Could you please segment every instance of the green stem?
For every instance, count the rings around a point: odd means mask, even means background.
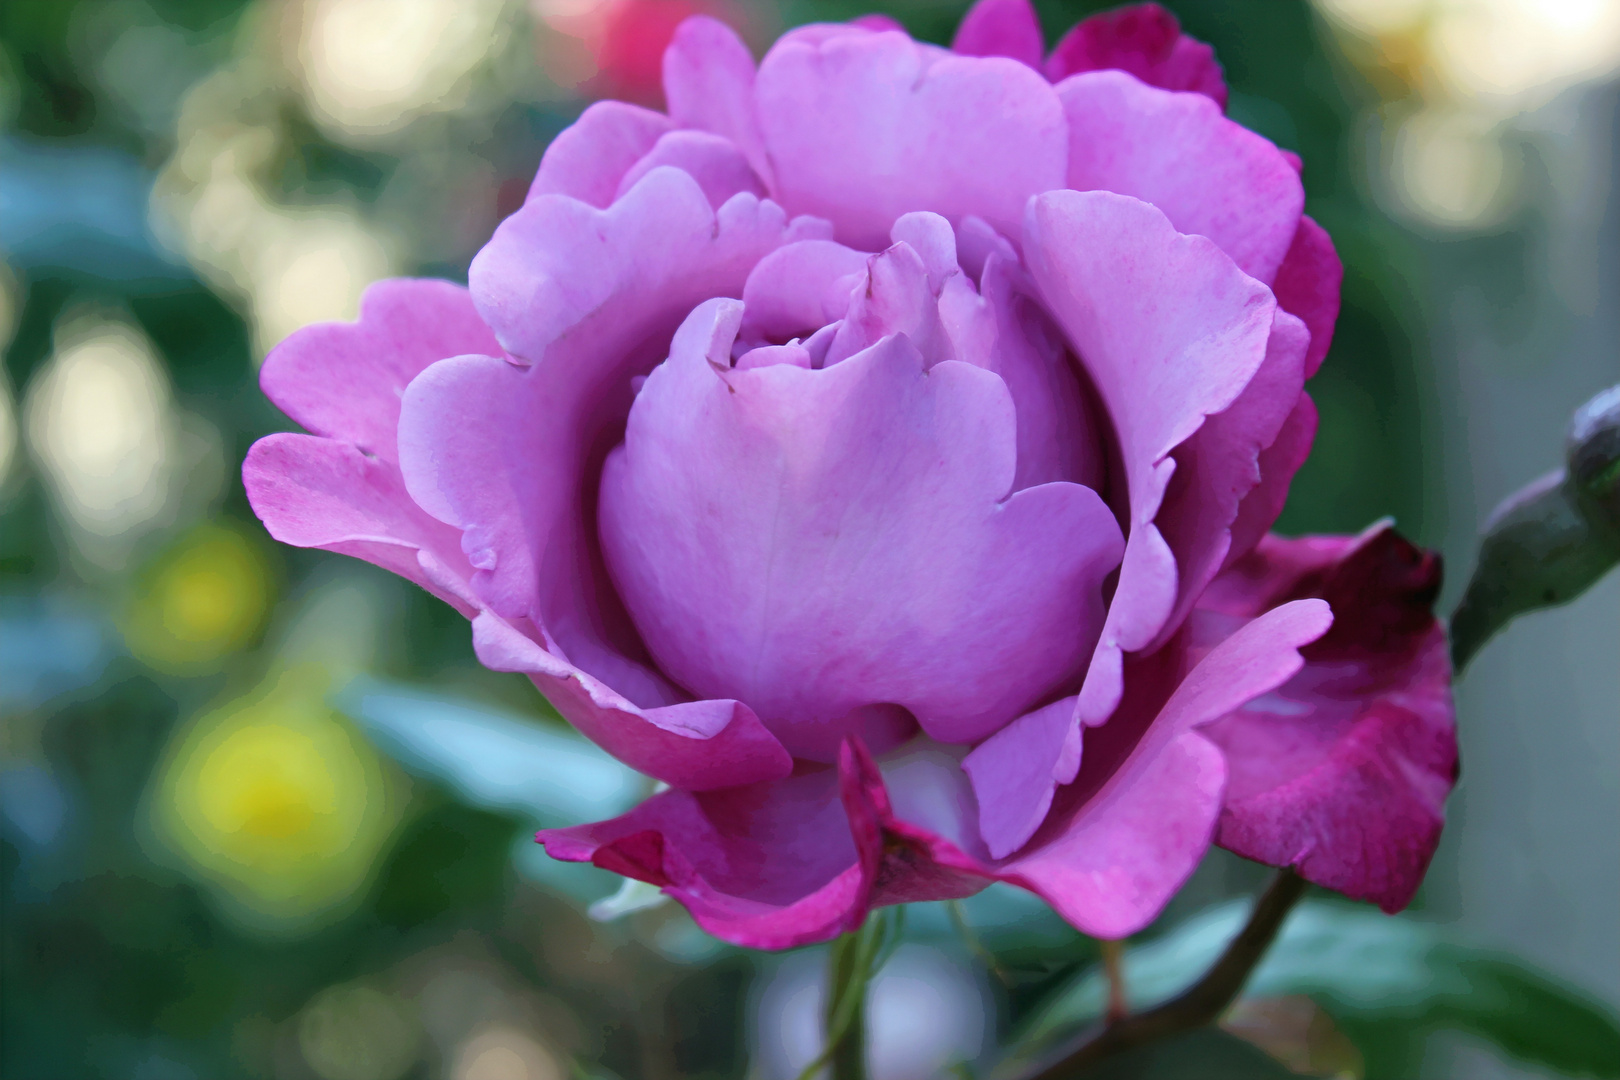
[[[871,979],[887,960],[899,943],[904,920],[904,907],[894,907],[869,917],[861,927],[834,940],[829,946],[827,994],[825,1011],[826,1041],[822,1052],[801,1071],[797,1080],[811,1080],[823,1067],[830,1067],[832,1080],[865,1080],[866,1037],[865,1010],[867,991]]]

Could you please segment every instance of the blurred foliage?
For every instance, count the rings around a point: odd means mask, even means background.
[[[59,332],[79,319],[117,328],[114,359],[147,387],[163,485],[129,527],[98,534],[53,488],[49,466],[20,448],[0,480],[0,1069],[7,1078],[241,1076],[331,1080],[742,1077],[763,983],[786,969],[712,941],[672,904],[593,922],[584,909],[612,895],[617,880],[593,868],[550,863],[529,839],[534,827],[611,813],[640,795],[643,783],[568,731],[524,680],[478,667],[464,620],[447,606],[363,563],[272,544],[247,509],[238,467],[253,439],[291,426],[258,391],[255,365],[277,328],[341,314],[357,267],[458,277],[494,224],[520,202],[546,142],[584,107],[545,35],[534,45],[522,4],[464,3],[468,15],[385,45],[383,75],[429,73],[453,88],[403,109],[345,108],[299,50],[300,18],[328,0],[13,0],[0,6],[0,339],[6,339],[0,394],[19,439],[52,420],[35,389],[61,359]],[[1354,119],[1371,94],[1327,48],[1305,5],[1229,0],[1170,4],[1227,65],[1233,116],[1304,157],[1309,211],[1332,232],[1347,269],[1334,352],[1312,386],[1322,417],[1316,452],[1295,483],[1283,530],[1351,532],[1388,513],[1418,537],[1438,535],[1423,498],[1437,464],[1425,449],[1429,375],[1417,357],[1422,267],[1404,234],[1373,208],[1350,151]],[[1429,972],[1449,997],[1410,1018],[1349,1005],[1328,986],[1281,979],[1256,993],[1315,996],[1376,1066],[1439,1023],[1474,1024],[1511,1053],[1565,1068],[1592,1064],[1602,1018],[1559,988],[1502,961],[1423,951],[1376,969]],[[1027,894],[996,887],[952,909],[916,904],[906,934],[981,968],[1004,1032],[1068,1006],[1046,1000],[1095,960],[1095,948]],[[964,4],[939,0],[786,0],[779,7],[721,4],[761,44],[783,25],[887,9],[923,38],[947,40]],[[1272,1061],[1235,1036],[1212,1031],[1160,1049],[1118,1074],[1228,1060],[1244,1076]],[[442,49],[476,30],[495,44],[469,72],[438,68]],[[1049,39],[1101,4],[1040,0]],[[90,417],[117,436],[117,412]]]

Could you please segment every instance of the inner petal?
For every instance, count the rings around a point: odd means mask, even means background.
[[[831,761],[849,724],[871,722],[874,705],[906,708],[930,735],[944,742],[975,742],[1076,680],[1101,628],[1103,578],[1117,565],[1124,545],[1117,524],[1094,490],[1072,483],[1046,483],[1011,494],[1017,442],[1012,398],[999,376],[952,360],[929,367],[905,335],[895,335],[820,371],[787,362],[731,368],[726,361],[744,313],[737,301],[716,300],[698,307],[676,335],[670,358],[650,375],[630,415],[625,443],[610,455],[602,475],[599,528],[610,573],[657,663],[694,695],[744,700],[796,756]]]

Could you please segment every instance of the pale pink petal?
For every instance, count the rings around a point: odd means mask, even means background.
[[[435,366],[407,389],[402,417],[401,458],[410,492],[427,512],[464,530],[463,547],[476,569],[473,586],[503,618],[532,620],[561,655],[644,707],[672,703],[681,696],[643,662],[644,652],[600,565],[593,509],[597,463],[619,435],[632,395],[631,381],[666,356],[670,334],[692,306],[714,295],[738,295],[748,272],[764,253],[803,234],[775,205],[740,193],[715,212],[689,175],[660,167],[605,212],[557,195],[535,199],[505,221],[472,265],[473,293],[496,333],[530,365],[465,359]]]
[[[1333,631],[1305,651],[1307,667],[1286,684],[1204,729],[1226,755],[1231,776],[1218,837],[1222,846],[1271,865],[1292,866],[1307,879],[1394,912],[1406,906],[1423,877],[1444,825],[1443,803],[1457,777],[1457,752],[1446,633],[1430,612],[1441,582],[1438,557],[1415,548],[1383,524],[1357,538],[1270,539],[1218,581],[1210,601],[1223,618],[1242,617],[1257,608],[1292,596],[1322,596],[1337,614]]]
[[[1290,248],[1299,225],[1304,196],[1300,178],[1273,143],[1222,116],[1217,105],[1201,95],[1173,93],[1147,85],[1119,71],[1105,71],[1070,77],[1056,87],[1070,124],[1068,186],[1077,190],[1103,190],[1133,196],[1159,207],[1179,232],[1205,236],[1216,242],[1249,275],[1269,284]]]
[[[1094,15],[1078,23],[1055,47],[1045,68],[1053,83],[1079,73],[1109,69],[1123,70],[1149,85],[1173,91],[1192,91],[1207,96],[1224,109],[1228,95],[1222,72],[1211,47],[1181,33],[1176,17],[1156,3],[1142,3]]]
[[[1092,490],[1073,484],[1046,484],[1007,496],[1014,476],[1015,418],[1007,389],[995,375],[956,361],[929,367],[900,335],[819,372],[785,364],[743,371],[724,367],[741,313],[720,300],[699,308],[677,336],[670,360],[650,375],[632,411],[625,443],[603,467],[601,539],[616,584],[660,668],[696,694],[748,701],[794,754],[828,761],[864,708],[903,705],[935,739],[962,743],[984,737],[1078,674],[1101,619],[1100,583],[1119,558],[1120,538],[1112,516]]]
[[[529,201],[546,195],[565,195],[602,209],[611,204],[625,173],[654,147],[655,143],[674,126],[664,114],[611,99],[590,105],[574,123],[557,135],[548,146],[528,194]]]
[[[713,18],[699,14],[682,21],[663,57],[663,82],[670,120],[680,127],[714,133],[736,146],[758,176],[769,184],[770,173],[753,107],[754,60],[747,46],[731,27]]]
[[[643,709],[590,675],[561,660],[505,620],[486,609],[473,620],[474,644],[480,662],[493,670],[525,673],[572,726],[625,764],[652,777],[689,790],[704,790],[785,777],[794,767],[787,753],[747,706],[731,700],[699,700]]]
[[[1031,201],[1023,237],[1030,270],[1049,313],[1064,330],[1112,420],[1128,492],[1129,532],[1118,586],[1078,707],[1085,723],[1099,723],[1119,701],[1120,652],[1143,649],[1166,631],[1178,602],[1178,564],[1203,567],[1215,550],[1225,555],[1226,534],[1181,536],[1184,550],[1173,549],[1156,521],[1177,464],[1171,453],[1196,434],[1209,416],[1232,407],[1265,365],[1277,312],[1269,290],[1240,271],[1209,239],[1178,235],[1162,212],[1138,200],[1105,192],[1050,192]],[[1193,476],[1179,488],[1180,514],[1229,494]]]
[[[1280,307],[1303,320],[1311,334],[1311,344],[1306,360],[1306,377],[1313,376],[1328,353],[1339,308],[1343,268],[1331,239],[1325,230],[1308,216],[1301,216],[1297,230],[1272,286]]]
[[[1020,63],[1002,58],[948,57],[936,60],[902,33],[856,33],[828,37],[817,45],[786,35],[765,57],[756,80],[756,102],[766,148],[776,170],[774,193],[791,212],[814,214],[832,220],[838,240],[869,251],[885,247],[892,223],[905,212],[927,209],[953,219],[972,213],[1014,236],[1028,197],[1063,185],[1068,148],[1063,111],[1046,80]]]
[[[962,18],[951,46],[955,53],[972,56],[1000,56],[1017,60],[1036,70],[1041,70],[1045,49],[1044,39],[1035,11],[1028,0],[978,0]]]
[[[663,135],[650,151],[627,171],[615,196],[620,198],[653,169],[663,166],[680,168],[698,182],[711,206],[718,208],[737,192],[747,192],[757,197],[765,194],[764,186],[738,148],[722,137],[700,131],[680,130]]]

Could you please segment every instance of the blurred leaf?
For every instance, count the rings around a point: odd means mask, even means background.
[[[647,793],[646,780],[571,730],[542,725],[478,703],[426,693],[403,686],[363,678],[337,695],[336,706],[354,718],[382,749],[415,774],[439,780],[473,806],[517,816],[534,825],[555,826],[605,818],[624,812]]]
[[[1251,997],[1239,1001],[1220,1022],[1221,1029],[1258,1047],[1299,1075],[1337,1080],[1361,1080],[1365,1070],[1362,1056],[1354,1044],[1336,1025],[1330,1015],[1306,995],[1286,995],[1278,997]]]
[[[1366,1054],[1368,1078],[1399,1077],[1413,1039],[1432,1030],[1450,1028],[1476,1033],[1517,1059],[1575,1076],[1620,1077],[1620,1027],[1601,1005],[1513,957],[1464,945],[1433,925],[1344,904],[1317,901],[1302,904],[1290,918],[1245,988],[1249,998],[1307,994],[1320,1001]],[[1209,909],[1157,939],[1127,951],[1124,972],[1132,1009],[1144,1009],[1165,1001],[1188,987],[1211,965],[1244,922],[1250,905],[1240,901]],[[1071,982],[1036,1014],[1016,1044],[1019,1055],[1031,1054],[1097,1019],[1106,1004],[1106,984],[1101,972],[1092,970]]]

